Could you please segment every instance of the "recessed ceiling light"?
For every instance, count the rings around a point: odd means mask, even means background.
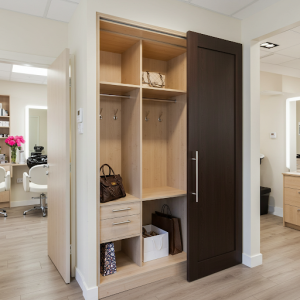
[[[263,43],[260,45],[261,47],[269,49],[279,46],[280,45],[268,42],[264,42],[266,43]]]
[[[26,66],[14,65],[13,66],[12,72],[17,73],[27,74],[32,75],[47,76],[47,69],[41,68],[30,67]]]

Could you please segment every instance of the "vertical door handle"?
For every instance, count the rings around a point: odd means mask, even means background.
[[[196,201],[198,204],[198,188],[199,190],[198,181],[198,151],[195,151],[195,156],[197,157],[191,159],[194,160],[196,164],[196,175],[195,173],[196,177],[196,191],[195,193],[191,193],[196,196]]]

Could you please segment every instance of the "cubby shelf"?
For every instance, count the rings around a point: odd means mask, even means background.
[[[142,89],[142,93],[143,97],[150,98],[164,99],[168,99],[182,95],[186,95],[186,91],[173,89],[158,88],[148,87],[143,87]]]
[[[163,187],[148,188],[144,188],[143,191],[143,196],[142,200],[145,201],[161,199],[164,199],[178,197],[186,195],[186,191],[170,187],[166,186]]]
[[[126,197],[118,199],[118,200],[108,202],[104,203],[100,203],[100,206],[106,206],[118,204],[124,204],[128,202],[128,203],[131,202],[141,201],[140,199],[134,196],[127,193],[126,192]]]
[[[147,272],[156,271],[160,269],[163,269],[170,266],[184,262],[187,260],[187,254],[184,252],[174,255],[170,255],[166,257],[155,260],[149,262],[143,263],[142,268],[135,264],[124,252],[120,251],[116,252],[117,268],[117,273],[107,276],[101,276],[100,285],[103,286],[112,282],[120,280],[128,280],[128,277],[137,276],[137,281],[138,277]]]
[[[100,82],[100,93],[103,94],[122,95],[127,95],[132,91],[141,87],[137,85],[125,84],[119,83],[105,82],[101,81],[103,82]]]

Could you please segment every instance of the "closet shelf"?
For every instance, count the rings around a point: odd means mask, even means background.
[[[174,265],[185,262],[187,259],[187,255],[185,252],[179,253],[181,254],[172,255],[144,263],[142,267],[140,267],[136,264],[124,253],[121,251],[116,253],[117,269],[117,273],[107,276],[101,276],[100,281],[100,286],[102,286],[116,281],[123,280],[128,280],[129,277],[133,276],[137,276],[137,278],[145,273],[165,268]]]
[[[143,191],[143,196],[142,201],[146,201],[153,200],[171,198],[183,196],[187,194],[186,191],[170,187],[166,186],[163,187],[148,188],[144,188]]]
[[[118,204],[122,204],[128,202],[136,202],[141,201],[140,199],[134,196],[127,193],[126,192],[126,197],[118,199],[119,200],[116,200],[104,203],[100,203],[100,206],[106,206]]]
[[[143,97],[148,98],[168,99],[178,96],[187,94],[186,93],[186,91],[182,90],[170,89],[160,88],[146,87],[142,87],[142,93]]]
[[[132,91],[141,87],[137,85],[125,84],[120,83],[104,82],[100,82],[100,93],[103,94],[125,95],[127,95]]]

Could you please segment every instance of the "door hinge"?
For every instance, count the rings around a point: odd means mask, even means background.
[[[71,163],[70,165],[70,173],[71,171]]]
[[[69,87],[73,86],[71,84],[71,78],[69,78]]]
[[[72,255],[72,245],[70,245],[70,255]]]

